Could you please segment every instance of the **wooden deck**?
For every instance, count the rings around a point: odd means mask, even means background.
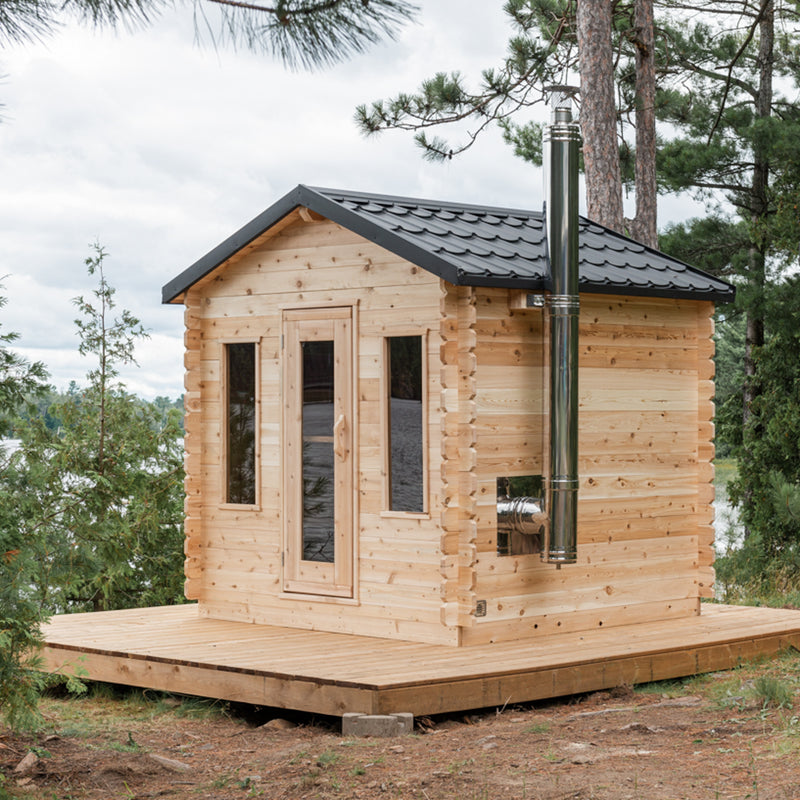
[[[505,643],[459,648],[215,620],[199,616],[195,605],[57,616],[46,626],[44,656],[47,670],[77,671],[90,679],[336,716],[351,711],[372,714],[406,711],[419,715],[496,706],[730,668],[745,660],[800,645],[800,611],[704,604],[702,616]]]

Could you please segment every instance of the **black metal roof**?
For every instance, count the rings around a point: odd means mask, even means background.
[[[507,287],[537,291],[549,289],[549,270],[543,212],[472,205],[310,187],[299,185],[163,287],[162,302],[169,303],[295,209],[304,206],[456,285]],[[731,302],[736,291],[730,284],[582,217],[580,221],[579,250],[580,290],[585,292],[668,297]]]

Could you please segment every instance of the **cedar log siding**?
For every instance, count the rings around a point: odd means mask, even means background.
[[[476,394],[477,492],[479,499],[474,598],[486,601],[486,614],[464,630],[463,644],[498,641],[699,614],[699,597],[710,597],[713,578],[713,373],[713,303],[679,300],[582,294],[580,323],[578,563],[560,568],[541,562],[538,555],[498,556],[496,550],[495,478],[539,473],[546,458],[546,426],[540,412],[543,404],[537,359],[542,350],[541,311],[530,309],[503,316],[504,291],[481,289],[477,292]]]
[[[547,473],[547,326],[541,309],[516,309],[515,292],[504,289],[454,286],[334,223],[301,208],[276,225],[186,292],[186,593],[207,617],[453,645],[505,640],[694,615],[713,584],[713,303],[696,301],[582,294],[580,330],[580,467],[578,563],[560,568],[542,563],[538,554],[497,556],[496,478]],[[319,599],[282,593],[281,333],[283,308],[353,306],[355,348],[355,582],[353,599]],[[384,514],[384,337],[424,334],[427,375],[427,515]],[[226,507],[223,495],[223,343],[249,340],[259,343],[259,507]],[[475,617],[476,602],[485,600],[486,616]]]
[[[440,499],[440,279],[331,222],[303,210],[263,236],[187,292],[187,344],[194,347],[187,359],[187,544],[187,595],[199,601],[201,613],[208,617],[457,645],[458,627],[442,625]],[[355,583],[353,600],[318,599],[281,592],[282,517],[281,388],[281,309],[340,305],[354,307],[356,434],[354,438],[356,501]],[[383,515],[382,378],[384,336],[424,334],[429,381],[427,396],[427,515]],[[222,466],[222,343],[233,339],[260,342],[260,505],[257,509],[224,508]]]

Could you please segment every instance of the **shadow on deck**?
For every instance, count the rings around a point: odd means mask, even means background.
[[[525,702],[732,668],[742,662],[800,645],[800,611],[703,604],[701,616],[502,643],[459,648],[217,620],[199,616],[197,605],[191,605],[55,616],[44,629],[46,670],[78,673],[94,680],[335,716],[348,712],[433,714]]]

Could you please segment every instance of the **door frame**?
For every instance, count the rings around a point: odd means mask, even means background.
[[[357,554],[357,445],[356,306],[338,305],[282,308],[281,363],[281,387],[282,565],[282,592],[286,598],[304,596],[320,600],[351,600],[355,598]],[[302,359],[300,355],[300,342],[312,339],[327,340],[326,332],[333,332],[335,363],[345,365],[344,375],[335,378],[336,411],[344,417],[344,425],[340,427],[335,460],[334,489],[335,546],[333,563],[306,561],[302,559],[302,494],[298,495],[297,487],[302,485],[302,412],[302,398],[297,395],[302,383]],[[313,332],[315,325],[322,328],[316,336]]]

